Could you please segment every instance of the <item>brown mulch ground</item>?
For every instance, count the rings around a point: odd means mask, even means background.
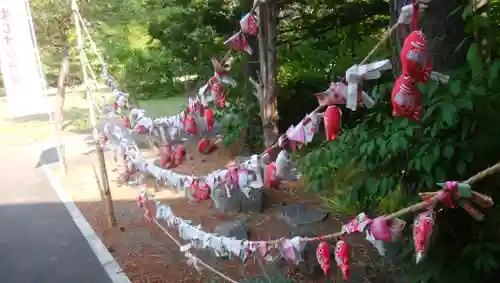
[[[188,282],[205,282],[216,276],[208,271],[199,272],[185,263],[185,259],[177,246],[157,227],[146,220],[136,203],[137,193],[130,187],[116,185],[117,173],[108,169],[115,214],[118,223],[117,227],[109,228],[105,206],[93,171],[98,171],[95,156],[87,157],[69,164],[68,175],[63,179],[64,187],[70,191],[74,201],[133,283]],[[277,211],[283,204],[306,203],[317,206],[322,205],[319,197],[313,194],[304,192],[297,183],[287,183],[278,191],[266,191],[266,200],[264,212],[258,215],[226,214],[215,212],[212,201],[200,203],[190,203],[185,199],[173,193],[166,188],[161,188],[156,195],[162,202],[170,205],[176,215],[202,225],[204,231],[212,231],[219,223],[244,217],[249,219],[247,225],[250,239],[257,240],[275,239],[288,236],[292,229],[282,220],[277,218]],[[194,167],[196,175],[203,175],[219,168],[224,167],[234,159],[235,149],[220,149],[211,155],[203,156],[196,154],[196,142],[189,142],[186,146],[188,156],[184,164],[175,170],[179,172],[190,174]],[[238,259],[219,261],[197,250],[191,251],[217,269],[235,279],[239,280],[263,273],[263,265],[250,259],[244,264]],[[373,278],[375,269],[382,264],[379,258],[373,262],[373,251],[366,248],[361,236],[350,240],[352,248],[353,272],[360,272],[367,282],[377,282],[366,278]],[[330,215],[328,219],[320,225],[320,232],[327,233],[338,231],[341,225],[339,217]],[[290,266],[289,274],[303,282],[317,282],[307,279]],[[332,262],[333,277],[339,277],[338,271]],[[170,229],[173,235],[178,236],[175,230]],[[112,166],[112,162],[108,162],[108,167]]]

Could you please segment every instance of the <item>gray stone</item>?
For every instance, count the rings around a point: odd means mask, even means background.
[[[295,227],[297,226],[316,223],[323,221],[328,215],[328,213],[321,209],[300,204],[290,204],[292,205],[287,205],[282,208],[278,216],[283,219],[290,225]]]
[[[239,188],[231,190],[231,196],[229,197],[226,190],[223,185],[219,185],[214,191],[212,196],[215,204],[216,209],[220,212],[233,213],[258,213],[262,212],[263,208],[263,204],[264,194],[262,189],[252,189],[249,194],[249,197],[243,194]]]
[[[251,189],[249,193],[249,197],[241,193],[242,194],[241,201],[241,208],[242,212],[249,213],[261,213],[263,209],[263,205],[264,193],[262,189]]]
[[[241,199],[242,194],[239,190],[235,190],[231,193],[231,197],[228,197],[227,192],[223,184],[218,185],[213,192],[213,199],[215,204],[215,208],[220,212],[228,212],[237,213],[241,212],[240,197]]]
[[[235,221],[223,223],[219,225],[214,229],[214,233],[220,236],[230,237],[231,238],[233,237],[239,240],[247,240],[248,238],[248,231],[246,227],[245,226],[245,221],[243,220],[237,220]]]

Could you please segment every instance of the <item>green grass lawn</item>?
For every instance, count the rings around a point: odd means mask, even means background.
[[[39,140],[45,140],[53,137],[53,131],[49,121],[49,117],[47,113],[42,113],[35,115],[14,119],[8,117],[7,110],[7,100],[4,98],[0,98],[0,135],[3,137],[0,140],[0,145],[24,144]],[[67,95],[64,108],[64,130],[58,134],[64,136],[89,132],[89,117],[87,100],[83,98],[82,93],[75,92]],[[184,95],[183,97],[174,97],[166,99],[159,99],[139,101],[140,107],[144,109],[149,117],[154,117],[169,116],[177,114],[183,106],[187,106],[187,99]],[[112,95],[108,92],[104,93],[94,93],[97,100],[102,97]],[[55,97],[48,97],[48,106],[52,108],[55,104]]]
[[[158,99],[139,101],[139,106],[146,111],[146,114],[150,117],[172,116],[180,112],[183,107],[187,106],[188,102],[188,98],[185,96],[179,96],[175,97],[171,97],[166,99]]]

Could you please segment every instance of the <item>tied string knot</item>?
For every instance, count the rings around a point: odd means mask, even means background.
[[[449,208],[454,208],[461,207],[476,220],[480,221],[484,220],[484,214],[475,207],[472,203],[473,203],[483,208],[489,208],[494,204],[490,197],[472,190],[470,184],[454,181],[447,181],[444,183],[438,183],[437,185],[443,188],[437,192],[431,193],[421,193],[421,195],[427,204],[428,208],[432,210],[437,202],[439,202]]]
[[[328,239],[324,236],[326,235],[320,235],[316,236],[315,238],[313,238],[309,240],[316,241],[321,241],[319,242],[324,241],[325,241]]]
[[[460,197],[458,190],[458,182],[454,181],[447,181],[444,183],[439,183],[442,189],[434,193],[424,196],[424,201],[426,202],[428,211],[433,209],[438,201],[449,208],[455,208],[457,207],[456,203]]]
[[[446,206],[450,208],[456,208],[457,206],[455,202],[459,200],[460,196],[458,188],[458,182],[454,181],[446,181],[445,183],[445,187],[439,191],[438,190],[437,195],[436,197],[438,201],[442,203]]]

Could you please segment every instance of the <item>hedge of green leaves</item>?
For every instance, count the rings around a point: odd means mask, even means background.
[[[499,59],[487,64],[481,61],[476,44],[472,44],[468,53],[468,65],[454,72],[449,83],[444,85],[433,82],[421,86],[423,97],[423,115],[421,121],[412,121],[402,118],[394,118],[391,114],[390,94],[393,84],[392,80],[381,84],[371,90],[371,94],[377,101],[377,105],[365,116],[356,120],[356,125],[350,128],[344,128],[337,141],[329,142],[301,157],[297,162],[308,183],[308,190],[324,192],[331,209],[352,215],[361,211],[390,213],[415,201],[418,191],[435,190],[435,183],[447,180],[463,180],[474,173],[500,161],[500,130],[497,113],[500,108]],[[497,270],[500,257],[500,240],[498,230],[498,209],[494,208],[487,212],[487,221],[476,224],[467,214],[460,211],[450,211],[439,215],[438,228],[429,258],[423,265],[428,268],[415,273],[423,280],[434,282],[452,282],[444,279],[456,282],[485,282],[492,271]],[[477,190],[484,191],[485,187],[478,185]],[[494,189],[490,188],[489,193],[494,193]]]

